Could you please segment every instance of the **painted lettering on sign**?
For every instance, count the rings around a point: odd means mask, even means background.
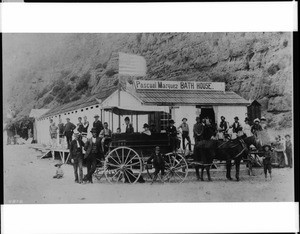
[[[159,89],[166,90],[198,90],[225,91],[225,83],[221,82],[207,82],[187,81],[165,81],[145,80],[136,80],[134,83],[136,89],[146,89],[161,90]]]

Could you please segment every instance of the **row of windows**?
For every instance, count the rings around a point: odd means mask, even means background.
[[[57,117],[61,117],[61,113],[60,115],[57,116],[57,115],[51,117],[47,117],[40,120],[43,120],[50,119],[54,117],[57,118]],[[79,111],[75,110],[77,111],[68,112],[69,113],[64,113],[64,115],[70,115],[70,113],[74,114],[74,112],[76,113]],[[93,107],[87,107],[86,110],[92,109],[95,107],[91,106]],[[96,105],[95,108],[98,108],[99,106],[100,105]],[[85,111],[83,110],[85,109],[81,109],[81,112]]]

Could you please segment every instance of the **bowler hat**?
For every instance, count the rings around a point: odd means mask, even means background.
[[[66,120],[70,120],[70,118],[66,118]]]
[[[58,163],[53,166],[58,167],[59,167],[63,165],[62,163]]]
[[[182,121],[185,120],[187,121],[187,118],[184,117],[182,120]]]
[[[266,121],[266,118],[265,117],[261,117],[260,121],[261,120],[262,122],[262,120]]]
[[[93,118],[99,117],[99,115],[97,114],[93,116],[95,117]]]
[[[239,120],[239,119],[236,115],[236,117],[233,118]]]
[[[93,132],[97,132],[97,129],[93,127],[90,132],[93,133]]]
[[[174,124],[175,123],[174,120],[170,119],[172,120],[169,120],[169,123],[173,123]]]
[[[149,126],[146,122],[143,126],[143,128],[149,128]]]
[[[73,135],[80,135],[80,132],[76,131],[75,132],[74,130]]]
[[[124,121],[125,120],[126,121],[130,121],[129,117],[125,117]]]
[[[155,149],[160,149],[160,147],[158,146],[156,146]]]
[[[221,116],[221,120],[222,118],[226,119],[225,118],[224,116]]]
[[[249,118],[247,116],[244,121],[244,122],[249,121]]]

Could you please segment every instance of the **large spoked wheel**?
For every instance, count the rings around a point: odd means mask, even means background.
[[[142,171],[142,161],[140,157],[137,152],[128,147],[122,146],[111,150],[106,157],[104,165],[105,175],[108,182],[113,184],[116,183],[132,183],[132,184],[136,183],[141,175]]]
[[[184,157],[184,156],[180,154],[169,153],[165,155],[165,170],[164,181],[167,182],[171,182],[182,183],[186,178],[188,174],[188,166],[187,162]]]

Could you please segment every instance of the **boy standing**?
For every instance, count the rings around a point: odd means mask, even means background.
[[[269,172],[270,178],[271,179],[272,179],[271,168],[272,170],[271,164],[271,160],[272,156],[271,151],[271,147],[269,145],[265,145],[263,148],[264,152],[263,157],[263,163],[265,178],[266,181],[267,179],[267,172]]]
[[[152,182],[156,181],[157,177],[159,172],[161,172],[161,176],[165,175],[164,174],[164,171],[165,167],[164,162],[163,155],[160,151],[160,147],[158,146],[156,146],[155,151],[150,157],[147,161],[147,164],[151,164],[151,161],[155,170],[154,175]]]

